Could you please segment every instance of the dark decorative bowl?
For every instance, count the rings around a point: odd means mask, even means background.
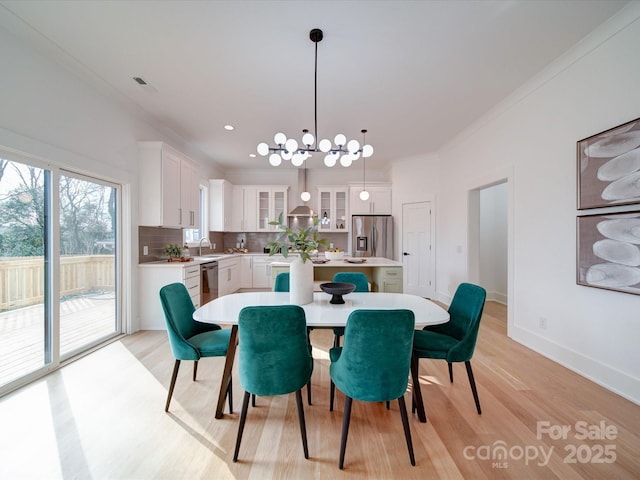
[[[326,283],[320,284],[320,288],[325,292],[332,295],[330,302],[332,304],[343,304],[345,303],[342,296],[352,292],[355,290],[355,285],[351,283],[336,282],[334,283]]]

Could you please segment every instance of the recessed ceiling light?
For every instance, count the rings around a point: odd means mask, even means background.
[[[256,157],[256,154],[251,153],[250,155],[249,153],[249,157],[254,158]]]
[[[224,129],[230,131],[234,130],[234,126],[230,125],[226,125],[225,124]]]

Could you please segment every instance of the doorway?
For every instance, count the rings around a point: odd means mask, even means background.
[[[487,292],[487,301],[495,301],[504,305],[508,304],[508,182],[505,180],[469,191],[469,280],[483,286]]]
[[[402,210],[402,253],[404,293],[416,295],[427,298],[435,298],[435,283],[433,277],[434,254],[432,224],[432,213],[431,202],[403,203]]]

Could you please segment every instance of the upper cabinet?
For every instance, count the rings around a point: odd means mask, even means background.
[[[360,199],[360,193],[362,190],[362,185],[352,185],[350,188],[350,213],[354,215],[361,214],[392,214],[392,190],[390,184],[385,184],[371,185],[367,184],[366,189],[370,194],[369,199],[364,201]]]
[[[199,182],[197,169],[188,157],[162,142],[138,142],[138,147],[140,171],[139,188],[139,224],[147,226],[158,226],[176,228],[199,228]]]
[[[209,221],[210,231],[223,232],[228,231],[232,231],[233,205],[233,185],[228,181],[220,179],[211,179],[209,182]]]
[[[347,232],[349,223],[347,218],[349,213],[348,208],[348,188],[337,186],[317,186],[318,198],[318,207],[317,212],[319,219],[318,230],[325,232]]]
[[[282,213],[284,219],[288,213],[287,208],[288,186],[257,186],[257,216],[258,218],[257,231],[274,231],[278,230],[278,225],[269,225],[269,222],[277,220]]]
[[[256,231],[257,225],[257,191],[256,186],[234,186],[232,192],[232,215],[230,231],[236,232],[249,231]]]

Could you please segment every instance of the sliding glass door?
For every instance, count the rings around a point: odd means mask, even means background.
[[[59,285],[60,337],[60,356],[64,358],[95,344],[120,331],[117,319],[116,286],[116,235],[118,203],[116,187],[96,180],[63,171],[59,178],[59,204],[60,218],[59,235],[60,265]]]
[[[96,345],[121,332],[118,295],[119,264],[118,259],[118,237],[120,189],[118,185],[41,165],[37,161],[13,156],[9,160],[0,150],[0,393],[57,367],[59,362]]]
[[[46,192],[50,186],[51,175],[44,169],[0,158],[0,385],[8,383],[51,364],[51,313],[48,307],[45,279],[47,275],[46,255],[49,220],[48,212],[50,205]]]

